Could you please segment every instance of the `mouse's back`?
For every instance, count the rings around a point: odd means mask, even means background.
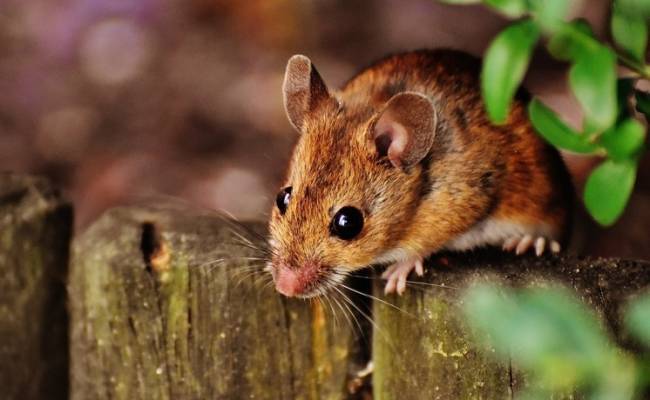
[[[437,50],[411,52],[385,58],[360,72],[338,91],[329,90],[309,59],[303,56],[293,56],[288,64],[283,87],[285,108],[290,122],[300,134],[286,177],[270,219],[271,270],[278,290],[286,295],[307,297],[323,293],[336,285],[350,272],[372,264],[417,260],[452,244],[465,234],[471,239],[462,241],[469,248],[482,245],[501,244],[515,235],[543,235],[554,240],[562,234],[568,213],[562,204],[568,193],[553,180],[566,173],[556,152],[535,135],[526,117],[523,102],[515,101],[506,125],[494,126],[488,120],[481,100],[478,79],[479,61],[457,51]],[[481,221],[496,221],[487,227],[480,227]]]

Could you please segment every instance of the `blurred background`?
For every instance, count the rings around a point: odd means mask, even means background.
[[[46,175],[59,185],[75,203],[77,229],[82,229],[108,207],[132,202],[147,196],[172,196],[199,208],[224,209],[243,219],[264,219],[273,202],[296,136],[283,114],[281,87],[285,63],[293,53],[308,54],[330,86],[337,86],[366,64],[391,52],[427,47],[453,47],[481,56],[489,41],[508,21],[480,6],[448,6],[432,0],[83,0],[1,0],[0,5],[0,169]],[[608,230],[599,229],[579,210],[575,250],[590,254],[650,259],[650,178],[645,157],[634,197],[620,223]],[[580,122],[580,110],[565,85],[566,66],[555,62],[541,48],[536,54],[525,85],[575,125]],[[589,19],[600,37],[608,37],[609,0],[590,0],[574,5],[573,15]],[[578,190],[596,160],[565,155]]]

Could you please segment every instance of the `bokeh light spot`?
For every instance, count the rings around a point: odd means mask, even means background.
[[[94,83],[105,84],[121,84],[133,79],[144,71],[151,57],[153,46],[150,37],[142,28],[132,21],[124,19],[113,19],[104,21],[92,26],[81,45],[80,52],[81,63],[84,72]]]

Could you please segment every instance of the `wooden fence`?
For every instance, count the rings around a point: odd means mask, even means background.
[[[419,285],[401,297],[381,295],[381,282],[372,276],[350,283],[360,292],[371,292],[382,300],[371,302],[363,295],[352,296],[353,304],[285,299],[274,292],[260,266],[257,235],[245,232],[264,232],[261,224],[252,223],[236,229],[220,216],[179,210],[167,207],[132,207],[110,210],[71,242],[72,210],[42,179],[5,174],[0,176],[0,351],[0,382],[4,399],[422,399],[511,398],[526,382],[522,373],[494,363],[470,341],[459,315],[460,289],[478,279],[510,285],[543,284],[553,279],[574,288],[583,300],[595,307],[613,332],[619,332],[618,310],[626,299],[650,282],[649,263],[572,257],[520,258],[490,251],[448,256],[447,264],[431,266],[422,282],[441,286]],[[371,357],[375,367],[370,381],[362,372]],[[354,319],[333,310],[344,308],[354,311]],[[365,318],[372,311],[373,324]]]

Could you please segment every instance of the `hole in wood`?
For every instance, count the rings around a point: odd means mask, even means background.
[[[146,222],[142,224],[140,247],[147,272],[155,272],[159,273],[168,269],[169,253],[166,245],[162,239],[159,231],[154,223]]]

